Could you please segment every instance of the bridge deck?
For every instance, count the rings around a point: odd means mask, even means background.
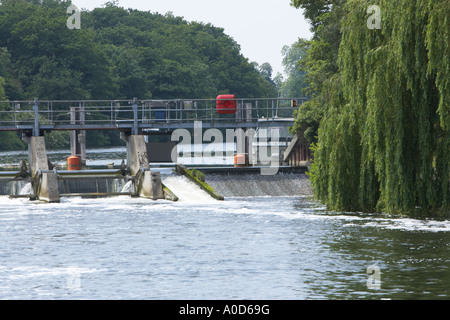
[[[290,127],[294,124],[293,113],[297,100],[302,102],[306,99],[236,99],[236,112],[232,114],[220,114],[216,108],[216,99],[188,100],[101,100],[33,101],[0,101],[0,131],[33,131],[33,135],[39,135],[41,131],[62,130],[131,130],[136,134],[139,130],[154,129],[160,129],[173,130],[181,128],[189,129],[197,126],[200,121],[203,128],[246,128],[269,127]]]

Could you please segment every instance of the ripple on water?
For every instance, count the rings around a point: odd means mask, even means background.
[[[124,197],[105,199],[66,198],[58,204],[44,204],[21,199],[10,199],[2,197],[0,201],[0,233],[2,237],[0,275],[0,298],[49,298],[56,299],[76,297],[88,298],[217,299],[299,299],[406,298],[410,295],[435,298],[449,297],[450,284],[441,271],[449,268],[450,222],[358,214],[331,213],[316,205],[306,197],[235,197],[220,201],[183,198],[180,202],[154,201]],[[375,263],[379,264],[382,272],[382,290],[377,292],[366,289],[367,267]]]

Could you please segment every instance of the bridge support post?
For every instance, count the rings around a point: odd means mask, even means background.
[[[33,132],[33,136],[38,136],[40,135],[39,118],[39,113],[38,100],[39,99],[35,98],[33,104],[34,119]]]
[[[236,131],[236,137],[237,147],[236,154],[244,154],[246,155],[244,163],[238,163],[238,165],[251,165],[254,163],[253,150],[253,138],[255,133],[255,129],[238,128]],[[242,100],[238,105],[236,115],[236,123],[247,122],[252,122],[252,103],[245,103]]]
[[[254,165],[255,163],[255,161],[253,151],[253,143],[254,139],[255,131],[254,129],[249,129],[246,131],[245,140],[245,146],[246,150],[245,151],[248,155],[248,165]]]
[[[34,197],[39,200],[51,203],[59,202],[60,198],[58,181],[56,173],[50,171],[46,150],[45,141],[43,136],[32,136],[30,137],[24,137],[24,141],[28,143],[29,157],[32,180],[32,188],[34,191]]]
[[[141,169],[141,168],[145,170],[150,170],[150,168],[145,140],[145,135],[127,135],[122,132],[121,137],[127,144],[127,165],[130,172],[132,176],[136,176]]]
[[[144,135],[126,135],[125,133],[121,133],[121,137],[127,144],[127,165],[130,172],[134,179],[135,192],[136,196],[154,199],[152,200],[165,199],[160,173],[158,172],[152,172],[150,169],[149,158],[147,152],[147,148]]]
[[[255,133],[254,129],[239,128],[235,130],[236,142],[236,152],[238,155],[242,154],[246,154],[245,162],[241,163],[240,161],[237,165],[245,165],[245,166],[254,164],[253,149],[253,140]]]
[[[70,143],[71,155],[80,157],[82,166],[86,165],[86,130],[76,130],[70,132]],[[84,109],[80,104],[80,107],[70,107],[70,118],[71,124],[84,124],[85,120],[85,113]]]

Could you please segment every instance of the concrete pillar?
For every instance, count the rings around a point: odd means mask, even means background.
[[[134,176],[135,180],[134,182],[136,195],[140,197],[149,198],[156,200],[165,198],[160,173],[150,171],[149,159],[144,135],[131,135],[129,136],[122,132],[121,139],[127,142],[127,164],[132,176]]]
[[[79,156],[81,159],[82,166],[86,165],[86,130],[76,130],[70,132],[70,143],[71,155],[75,156]],[[80,106],[81,107],[71,107],[70,112],[71,124],[85,124],[85,112],[84,107]]]
[[[44,137],[40,136],[33,136],[31,137],[24,137],[24,141],[28,143],[29,156],[30,168],[31,172],[33,189],[35,193],[36,199],[52,203],[60,201],[59,187],[58,183],[57,174],[53,172],[49,172],[49,164],[46,152],[46,149]]]
[[[23,139],[28,145],[29,163],[32,177],[34,177],[39,170],[49,170],[49,166],[46,151],[45,141],[44,137],[40,136],[34,136],[30,137],[24,137]]]
[[[58,181],[57,174],[53,172],[48,173],[42,173],[42,176],[40,180],[39,194],[37,196],[38,200],[39,200],[51,203],[56,203],[60,202],[59,186]]]
[[[247,122],[251,122],[253,121],[252,116],[252,104],[250,103],[245,103],[244,106],[244,111],[243,109],[244,115],[244,120]]]
[[[160,173],[158,172],[145,171],[142,177],[142,182],[140,190],[138,190],[139,194],[138,193],[139,197],[148,198],[155,200],[162,199],[166,199],[163,191]]]
[[[148,153],[147,152],[147,148],[144,135],[132,135],[127,137],[127,153],[128,167],[131,172],[131,175],[135,176],[139,171],[142,168],[146,170],[150,170]]]
[[[253,154],[253,142],[255,133],[255,129],[245,129],[239,128],[235,130],[236,142],[236,153],[239,154],[247,154],[246,163],[239,163],[242,165],[250,165],[254,163]]]

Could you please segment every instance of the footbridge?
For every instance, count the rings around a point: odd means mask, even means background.
[[[202,121],[204,128],[246,128],[269,127],[288,127],[293,125],[292,111],[297,104],[307,100],[303,98],[293,99],[219,99],[221,101],[235,102],[235,107],[232,106],[218,109],[218,99],[175,100],[73,100],[41,100],[35,99],[31,101],[0,101],[0,131],[19,131],[26,132],[35,136],[41,136],[45,131],[60,130],[116,130],[129,131],[134,135],[145,129],[160,129],[173,130],[181,128],[194,128],[195,121]]]
[[[23,140],[28,143],[30,172],[35,198],[50,202],[58,202],[60,196],[57,185],[58,173],[52,169],[47,157],[44,136],[45,132],[58,131],[71,131],[71,155],[79,157],[82,164],[86,156],[86,130],[120,130],[122,139],[127,142],[127,168],[134,184],[134,195],[155,199],[162,199],[166,197],[165,190],[158,172],[153,172],[150,168],[146,136],[160,132],[169,133],[179,129],[196,129],[201,122],[202,129],[241,129],[244,133],[241,137],[237,136],[237,140],[243,140],[244,148],[240,153],[249,153],[249,142],[244,132],[251,129],[258,130],[262,128],[277,128],[285,130],[294,124],[293,112],[299,103],[303,103],[304,98],[292,99],[245,99],[228,95],[210,99],[135,100],[43,100],[35,99],[31,101],[0,101],[0,131],[14,131],[22,133]]]

